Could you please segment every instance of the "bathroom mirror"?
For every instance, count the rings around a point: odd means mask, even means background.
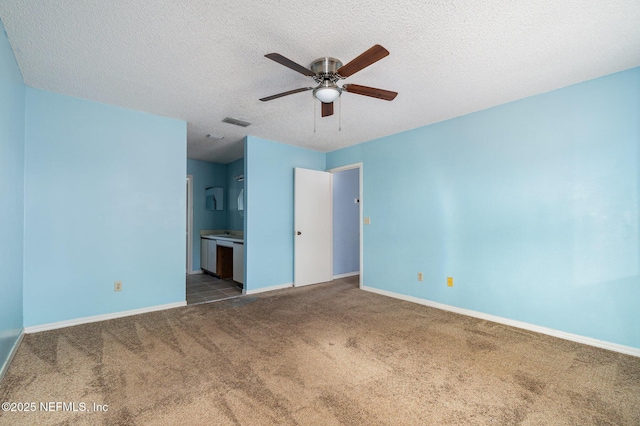
[[[205,193],[206,201],[205,206],[207,210],[224,210],[224,189],[221,187],[209,187],[205,189]]]

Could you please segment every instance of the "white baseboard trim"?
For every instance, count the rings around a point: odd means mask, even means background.
[[[205,272],[201,269],[197,270],[195,270],[189,271],[187,275],[193,275],[202,274]]]
[[[640,349],[613,343],[597,339],[574,334],[553,329],[515,320],[484,313],[467,309],[461,308],[411,296],[401,294],[362,285],[361,289],[367,291],[378,294],[435,308],[477,318],[523,329],[571,341],[633,356],[640,357]]]
[[[354,272],[346,273],[335,275],[333,275],[333,279],[337,279],[349,277],[354,276],[356,276],[360,274],[359,270]]]
[[[171,309],[179,307],[186,306],[186,301],[178,302],[125,311],[80,318],[45,324],[27,327],[24,330],[26,334],[30,334],[67,327],[89,323],[102,321],[135,315],[157,311]]]
[[[18,349],[23,339],[25,332],[24,327],[20,333],[9,354],[0,371],[0,383],[5,375]]]
[[[277,285],[272,286],[254,289],[251,289],[247,290],[245,294],[248,295],[260,293],[277,290],[293,287],[293,283],[287,283],[283,284]]]

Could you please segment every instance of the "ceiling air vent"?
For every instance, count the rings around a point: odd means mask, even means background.
[[[237,119],[227,117],[221,121],[223,122],[239,126],[244,127],[246,127],[250,125],[251,123]]]

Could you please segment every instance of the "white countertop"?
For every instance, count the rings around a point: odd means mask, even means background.
[[[229,241],[237,243],[244,243],[243,239],[236,236],[225,234],[219,234],[217,235],[214,234],[210,235],[204,235],[200,238],[219,240]]]

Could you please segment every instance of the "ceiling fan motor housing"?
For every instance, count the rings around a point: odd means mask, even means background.
[[[343,66],[342,62],[335,58],[329,57],[324,57],[314,61],[310,66],[310,68],[316,75],[313,77],[316,82],[321,83],[324,81],[328,80],[334,83],[338,81],[341,77],[336,72],[339,68]]]

